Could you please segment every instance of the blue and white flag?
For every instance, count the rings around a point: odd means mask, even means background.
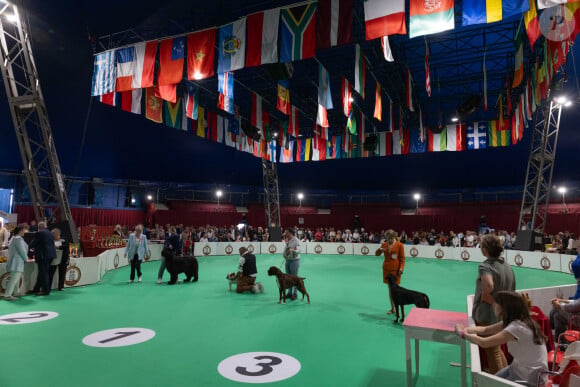
[[[98,96],[113,92],[115,89],[116,75],[115,50],[111,50],[95,55],[94,58],[94,64],[92,84],[91,95],[94,96]]]
[[[326,109],[333,109],[332,97],[331,96],[330,83],[329,74],[327,70],[319,63],[319,81],[318,100],[318,104],[322,106]]]
[[[467,125],[467,149],[485,149],[487,146],[487,142],[488,122],[474,122]]]
[[[246,41],[246,17],[226,25],[219,28],[218,33],[218,73],[223,73],[243,68],[245,65]]]

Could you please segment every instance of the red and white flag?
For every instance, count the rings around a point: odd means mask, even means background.
[[[264,133],[263,117],[262,106],[262,97],[255,93],[252,93],[252,104],[251,121],[251,125],[256,128],[259,129],[261,134],[262,134],[262,138],[265,138]]]
[[[364,4],[366,40],[370,40],[388,35],[399,34],[406,34],[405,15],[405,0],[365,0]]]
[[[350,114],[352,106],[352,95],[351,86],[348,80],[344,77],[342,79],[342,99],[343,113],[347,118]]]
[[[120,92],[135,89],[147,88],[153,86],[154,76],[155,61],[158,43],[155,40],[150,42],[139,43],[132,46],[116,50],[116,64],[117,68],[116,85],[115,90]]]
[[[249,15],[247,18],[246,67],[257,66],[265,64],[278,62],[278,41],[279,19],[280,9],[278,8]]]
[[[394,118],[393,107],[393,103],[389,98],[389,131],[392,132],[394,131]]]
[[[333,46],[351,43],[352,39],[352,21],[354,5],[354,0],[318,0],[318,4],[316,14],[317,19],[316,40],[316,49],[328,48]]]
[[[126,91],[121,93],[121,106],[122,110],[136,114],[141,114],[141,109],[142,89],[136,89],[134,90]]]
[[[327,112],[326,108],[322,105],[318,104],[318,108],[316,124],[324,128],[328,128],[329,125],[328,120]]]
[[[426,39],[425,40],[425,59],[426,83],[426,91],[428,96],[430,97],[431,95],[431,82],[430,78],[429,61],[429,54],[428,45]]]
[[[463,124],[455,124],[446,126],[447,135],[446,150],[449,151],[463,151],[465,148],[464,142],[465,136],[464,137],[465,125]]]
[[[384,57],[386,61],[390,62],[394,62],[394,60],[390,46],[388,38],[388,36],[383,36],[381,39],[381,45]]]
[[[298,110],[295,106],[291,106],[291,113],[289,117],[288,134],[296,138],[299,136],[299,127],[298,114]]]

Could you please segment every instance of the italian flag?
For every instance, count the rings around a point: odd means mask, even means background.
[[[447,133],[446,148],[447,151],[464,151],[464,137],[463,133],[465,130],[465,126],[462,124],[447,125],[446,130]]]
[[[438,1],[422,0],[410,0],[410,10],[409,33],[409,38],[437,33],[448,30],[454,29],[454,0],[442,0]]]
[[[428,152],[438,152],[445,151],[447,146],[447,135],[445,127],[440,133],[435,133],[431,130],[429,130],[428,139]]]

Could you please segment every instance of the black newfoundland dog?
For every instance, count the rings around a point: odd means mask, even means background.
[[[198,260],[193,256],[175,256],[173,252],[169,249],[164,248],[162,251],[162,255],[165,259],[166,268],[170,274],[170,280],[167,284],[172,285],[176,283],[178,278],[178,274],[183,273],[187,276],[184,282],[190,282],[193,277],[193,282],[198,281]]]

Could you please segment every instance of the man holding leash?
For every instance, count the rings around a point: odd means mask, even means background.
[[[285,270],[286,274],[298,275],[299,268],[300,264],[300,242],[298,238],[296,238],[295,233],[293,229],[287,229],[285,237],[286,242],[286,246],[283,253],[283,256],[285,260]],[[290,298],[293,300],[297,300],[297,291],[296,287],[292,287],[286,296],[286,298]]]
[[[248,291],[252,291],[254,293],[263,293],[264,291],[263,285],[259,282],[255,283],[257,275],[256,257],[248,251],[247,247],[240,247],[239,252],[240,256],[238,268],[238,271],[241,275],[237,283],[236,292],[241,293]]]

